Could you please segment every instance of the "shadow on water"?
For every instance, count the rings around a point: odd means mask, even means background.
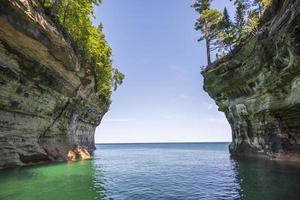
[[[291,163],[287,163],[275,161],[271,161],[259,159],[243,159],[231,158],[232,162],[233,169],[235,173],[236,179],[240,186],[240,200],[282,200],[284,199],[289,200],[300,200],[300,166],[296,164]]]

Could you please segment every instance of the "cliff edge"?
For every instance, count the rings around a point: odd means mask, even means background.
[[[94,149],[94,132],[108,108],[97,95],[96,91],[94,71],[87,66],[82,65],[80,61],[80,55],[77,55],[68,39],[44,13],[40,5],[34,1],[16,0],[1,0],[0,7],[0,153],[0,168],[19,166],[43,162],[58,161],[66,160],[69,151],[79,146],[85,148],[90,154]]]
[[[300,161],[300,1],[290,0],[274,0],[270,9],[263,20],[265,21],[256,35],[250,38],[243,44],[235,49],[233,53],[217,61],[203,71],[202,74],[204,78],[204,88],[215,101],[221,111],[225,113],[226,117],[232,128],[232,142],[230,146],[230,151],[233,155],[244,156],[266,157],[270,159],[296,161]]]

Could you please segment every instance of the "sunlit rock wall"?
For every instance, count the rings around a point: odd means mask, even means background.
[[[231,54],[216,62],[210,66],[202,73],[204,77],[204,88],[215,101],[218,106],[220,111],[224,112],[232,129],[232,142],[230,146],[230,152],[235,155],[246,156],[261,156],[273,159],[300,161],[300,13],[300,1],[296,0],[275,0],[264,19],[265,23],[257,35],[248,40]]]
[[[17,166],[43,162],[67,160],[68,151],[79,145],[91,152],[94,148],[94,132],[106,111],[95,92],[95,76],[92,69],[87,66],[83,66],[67,39],[49,19],[43,14],[43,10],[32,0],[2,0],[0,4],[0,168]]]

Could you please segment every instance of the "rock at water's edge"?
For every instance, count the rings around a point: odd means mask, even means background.
[[[78,145],[82,146],[91,153],[94,149],[94,132],[107,110],[100,101],[95,90],[95,76],[92,69],[82,65],[67,39],[47,16],[43,14],[43,10],[32,0],[9,0],[1,2],[0,7],[0,131],[0,168],[28,165],[36,163],[67,160],[68,152]]]
[[[84,160],[88,160],[92,158],[92,156],[90,154],[84,147],[80,146],[77,146],[71,150],[70,149],[67,156],[69,161]]]
[[[202,74],[204,78],[204,88],[208,93],[216,102],[220,111],[224,112],[231,126],[233,140],[230,146],[230,151],[233,155],[244,156],[266,157],[272,159],[295,161],[300,161],[300,1],[286,0],[280,1],[274,0],[268,16],[266,17],[266,21],[257,35],[249,40],[232,54],[209,66]]]

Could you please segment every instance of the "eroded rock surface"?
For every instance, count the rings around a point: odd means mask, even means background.
[[[69,150],[68,155],[68,160],[70,161],[83,160],[87,160],[91,159],[91,155],[90,154],[85,148],[80,146],[77,146],[75,147],[71,150]]]
[[[91,152],[94,148],[94,133],[107,109],[103,105],[96,94],[95,83],[95,76],[92,69],[82,64],[67,39],[57,28],[33,0],[3,0],[0,4],[0,168],[19,166],[42,162],[67,160],[68,151],[79,145]]]
[[[275,0],[268,14],[265,18],[265,22],[258,34],[247,41],[230,55],[218,61],[210,66],[202,73],[204,77],[204,88],[215,101],[219,108],[219,110],[224,112],[232,129],[233,140],[230,146],[231,153],[235,155],[252,156],[261,156],[273,159],[300,161],[300,1],[296,0]]]

